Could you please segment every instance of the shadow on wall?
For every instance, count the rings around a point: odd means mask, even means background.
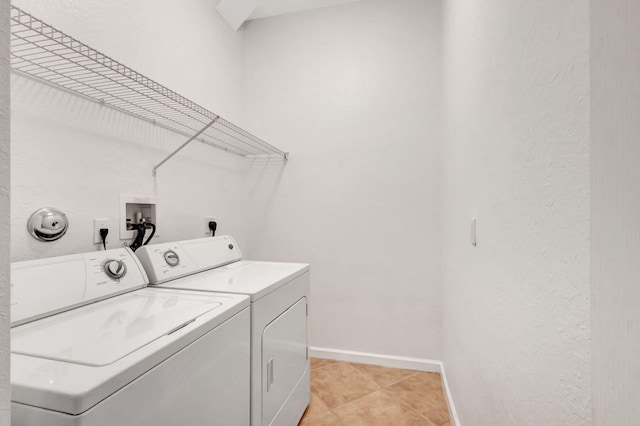
[[[247,215],[249,235],[254,239],[262,239],[265,233],[270,233],[269,229],[270,217],[273,203],[281,183],[283,175],[287,166],[287,161],[280,158],[256,158],[247,162],[247,166],[245,176],[245,188],[248,208]],[[249,244],[250,247],[256,244]]]
[[[101,143],[108,139],[109,144],[116,144],[115,148],[126,154],[134,146],[149,150],[145,159],[156,164],[165,158],[167,154],[172,152],[181,144],[186,141],[188,137],[154,125],[150,122],[104,106],[97,102],[70,92],[62,88],[23,76],[14,74],[11,79],[13,100],[12,109],[18,113],[44,125],[48,123],[65,129],[73,134],[81,134],[86,144]],[[180,156],[204,164],[235,171],[237,167],[224,156],[213,155],[203,156],[201,150],[191,148],[205,145],[199,142],[190,143],[190,149],[180,150]],[[206,146],[204,152],[218,152]]]
[[[223,225],[219,231],[231,233],[244,245],[245,220],[244,173],[248,160],[224,152],[195,141],[159,169],[156,177],[152,177],[152,168],[188,138],[181,135],[52,86],[13,74],[12,79],[12,106],[11,127],[12,139],[11,202],[12,261],[83,252],[98,249],[93,243],[93,218],[108,218],[115,231],[120,215],[120,194],[131,194],[156,197],[159,205],[157,238],[180,240],[204,236],[202,222],[205,215],[215,215]],[[57,207],[66,212],[71,223],[69,231],[63,239],[45,245],[28,236],[25,223],[31,213],[42,206]],[[122,245],[117,232],[112,232],[111,248]]]

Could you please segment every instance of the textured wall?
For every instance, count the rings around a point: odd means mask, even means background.
[[[245,120],[260,133],[289,147],[292,158],[284,168],[274,161],[255,165],[247,176],[251,204],[250,213],[251,256],[265,259],[306,261],[312,264],[312,296],[310,309],[311,345],[328,348],[435,359],[440,359],[441,312],[439,211],[440,163],[441,46],[440,10],[438,1],[409,0],[395,1],[374,0],[250,22],[246,27],[244,96]]]
[[[592,0],[592,48],[591,65],[592,87],[591,120],[592,178],[592,328],[594,425],[637,425],[640,417],[640,290],[637,279],[640,274],[640,226],[638,219],[640,212],[640,60],[639,50],[640,30],[640,3],[636,0]]]
[[[214,215],[219,221],[219,233],[232,233],[244,246],[246,224],[242,191],[244,173],[248,164],[239,158],[195,142],[160,168],[156,179],[151,174],[152,167],[187,139],[48,86],[14,74],[12,80],[13,108],[12,125],[12,261],[89,251],[99,248],[93,244],[93,218],[107,217],[112,220],[112,247],[120,245],[116,226],[119,215],[120,194],[156,195],[158,203],[158,241],[204,237],[204,215]],[[112,2],[59,0],[53,1],[21,0],[14,3],[47,22],[232,121],[239,121],[241,110],[243,35],[232,31],[215,11],[215,2],[204,0],[182,2],[150,0],[120,3],[116,8]],[[70,220],[69,233],[59,241],[43,244],[27,234],[26,221],[32,212],[43,206],[55,206],[66,212]]]
[[[443,277],[444,305],[443,360],[463,425],[590,425],[589,147],[589,4],[583,1],[453,0],[445,2],[444,24],[445,82],[445,140],[443,160]],[[470,217],[477,216],[477,248],[469,243]]]
[[[9,369],[10,358],[9,327],[10,316],[9,273],[10,230],[9,226],[10,208],[9,204],[10,200],[9,142],[10,130],[9,109],[10,111],[9,64],[9,11],[10,1],[2,0],[0,4],[0,426],[6,426],[10,425],[10,392]]]

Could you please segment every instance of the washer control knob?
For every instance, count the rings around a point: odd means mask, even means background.
[[[127,271],[126,265],[122,260],[109,259],[104,265],[104,270],[107,275],[108,276],[113,279],[119,279],[125,276]]]
[[[168,265],[173,267],[178,265],[180,261],[180,259],[177,253],[172,250],[167,250],[164,254],[164,259]]]

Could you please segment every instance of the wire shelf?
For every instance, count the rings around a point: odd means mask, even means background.
[[[122,112],[127,113],[188,137],[188,141],[154,168],[154,175],[157,168],[193,139],[214,147],[244,157],[267,156],[279,156],[287,160],[288,154],[184,97],[27,13],[19,8],[11,5],[11,63],[13,71],[38,79],[93,100]]]

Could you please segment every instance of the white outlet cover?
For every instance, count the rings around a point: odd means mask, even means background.
[[[210,230],[208,225],[210,221],[216,221],[215,217],[211,216],[207,216],[205,217],[204,228],[205,232],[203,232],[207,235],[211,235],[211,230]]]
[[[112,231],[109,226],[109,219],[105,218],[95,218],[93,224],[93,244],[102,244],[102,239],[100,233],[100,228],[105,228],[109,229],[109,233],[107,235],[106,242],[108,243],[112,235]]]

